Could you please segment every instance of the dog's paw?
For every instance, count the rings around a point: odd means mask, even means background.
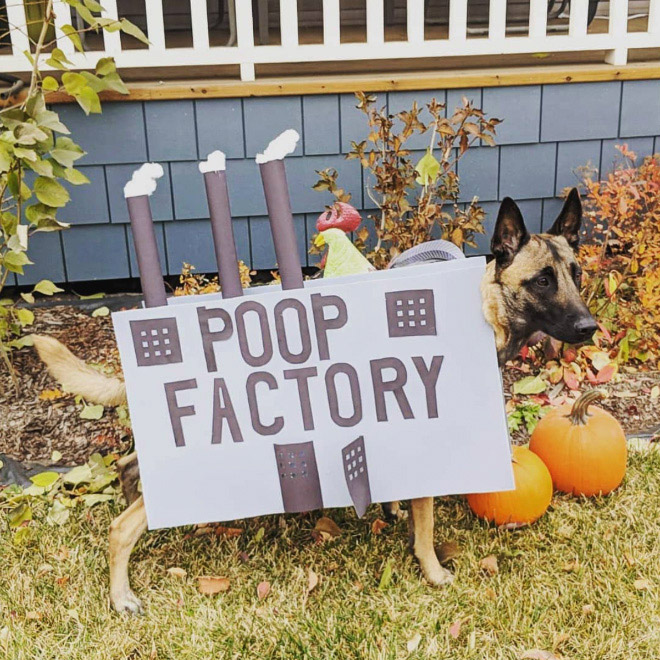
[[[143,607],[139,598],[129,589],[120,594],[111,597],[112,604],[115,610],[120,613],[126,612],[135,615],[143,613]]]
[[[424,577],[433,587],[440,587],[447,586],[453,583],[455,577],[451,572],[439,565],[423,570]]]

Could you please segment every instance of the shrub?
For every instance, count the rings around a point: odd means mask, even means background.
[[[450,240],[460,247],[475,246],[474,235],[483,232],[484,213],[475,198],[463,209],[459,204],[459,179],[455,165],[470,146],[479,140],[490,146],[494,145],[495,126],[499,123],[498,119],[486,119],[484,113],[465,98],[451,116],[445,117],[445,106],[434,99],[425,106],[431,118],[427,124],[420,120],[421,109],[414,102],[411,110],[390,115],[382,108],[376,109],[376,97],[357,92],[358,107],[366,116],[369,128],[367,140],[353,143],[347,158],[359,160],[371,183],[367,192],[379,211],[367,217],[373,226],[375,246],[368,248],[369,230],[365,227],[358,231],[355,243],[378,269],[386,266],[393,257],[407,249],[435,237]],[[320,177],[314,189],[330,191],[339,202],[350,201],[350,195],[338,186],[336,169],[317,171]],[[415,134],[428,135],[428,146],[424,155],[415,165],[412,152],[405,143]]]

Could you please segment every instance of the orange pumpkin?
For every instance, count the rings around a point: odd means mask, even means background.
[[[472,494],[467,496],[468,505],[476,515],[499,525],[517,526],[532,523],[544,514],[551,502],[553,490],[550,473],[542,461],[525,447],[516,446],[512,447],[512,464],[516,490],[491,493]]]
[[[599,494],[607,494],[619,486],[623,479],[626,469],[627,451],[625,435],[619,422],[608,412],[597,406],[589,406],[595,401],[604,397],[598,390],[588,390],[571,406],[565,405],[552,410],[537,424],[530,441],[530,450],[537,454],[547,466],[551,474],[555,488],[562,492],[588,496]]]

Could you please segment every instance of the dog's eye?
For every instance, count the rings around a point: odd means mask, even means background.
[[[538,278],[537,277],[536,284],[541,287],[545,287],[549,286],[550,282],[549,278],[545,276],[542,276]]]

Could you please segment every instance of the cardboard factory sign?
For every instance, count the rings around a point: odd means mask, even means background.
[[[361,515],[369,503],[436,495],[505,490],[513,487],[505,413],[492,330],[483,319],[479,287],[485,265],[482,257],[344,278],[307,282],[304,288],[282,291],[267,286],[240,297],[199,296],[173,304],[116,313],[113,318],[125,375],[150,528],[352,505]]]

